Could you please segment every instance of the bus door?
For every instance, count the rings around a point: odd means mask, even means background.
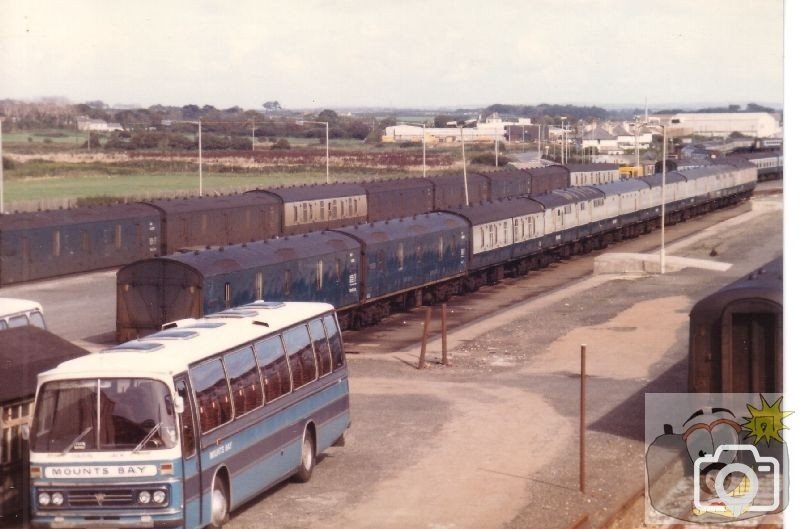
[[[183,480],[184,528],[201,527],[202,501],[202,488],[200,466],[198,429],[195,420],[194,405],[187,378],[183,377],[177,377],[175,383],[177,393],[183,400],[184,409],[180,417],[181,439],[183,463]]]

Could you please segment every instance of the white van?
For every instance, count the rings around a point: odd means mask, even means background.
[[[0,298],[0,331],[12,328],[30,325],[46,329],[42,306],[37,302],[28,300],[12,298]]]

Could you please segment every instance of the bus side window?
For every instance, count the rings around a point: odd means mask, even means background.
[[[30,320],[30,325],[38,327],[42,329],[46,329],[46,327],[43,315],[39,311],[34,311],[29,314]]]
[[[222,364],[221,359],[217,358],[193,368],[189,371],[192,384],[195,390],[201,433],[206,433],[230,421],[234,417],[227,379]]]
[[[229,378],[233,400],[235,414],[237,418],[263,405],[263,394],[256,364],[252,348],[248,346],[225,355],[224,360],[225,367]]]
[[[266,399],[266,402],[270,402],[291,391],[292,385],[288,362],[279,336],[273,336],[256,344],[255,346],[257,361],[259,366]]]
[[[182,451],[185,459],[194,456],[196,443],[195,442],[196,437],[191,409],[189,392],[184,381],[177,381],[176,386],[177,394],[184,399],[184,410],[180,417],[182,431],[181,432]]]
[[[334,369],[341,367],[344,363],[344,348],[339,330],[333,315],[330,314],[324,317],[324,324],[328,338]]]
[[[322,322],[319,318],[309,322],[309,328],[319,370],[320,377],[332,372],[331,352]]]
[[[302,324],[283,332],[283,337],[286,350],[288,356],[295,389],[315,380],[317,378],[316,365],[313,349],[306,324]]]

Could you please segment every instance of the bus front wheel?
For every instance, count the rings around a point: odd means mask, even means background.
[[[308,482],[311,478],[316,461],[316,447],[313,432],[311,429],[307,429],[303,438],[303,440],[300,465],[295,476],[296,481],[303,483]]]
[[[229,519],[229,506],[226,485],[218,475],[214,482],[211,501],[211,524],[208,526],[212,529],[220,529]]]

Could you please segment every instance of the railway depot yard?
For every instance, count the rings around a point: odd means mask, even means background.
[[[330,448],[321,458],[313,479],[307,484],[282,484],[232,514],[230,528],[274,527],[519,528],[566,528],[588,515],[585,527],[602,527],[643,486],[644,426],[644,392],[686,391],[689,311],[696,300],[778,256],[782,250],[782,196],[766,196],[667,228],[668,255],[733,264],[726,272],[690,268],[664,275],[589,275],[598,251],[448,302],[450,368],[438,363],[438,306],[434,311],[427,369],[415,370],[425,308],[391,316],[378,326],[345,334],[351,385],[352,425],[344,448]],[[52,332],[95,350],[114,339],[114,271],[104,272],[2,288],[1,295],[41,300]],[[588,414],[586,494],[578,492],[578,378],[580,344],[588,345]],[[613,245],[607,252],[645,252],[658,246],[658,232]]]

